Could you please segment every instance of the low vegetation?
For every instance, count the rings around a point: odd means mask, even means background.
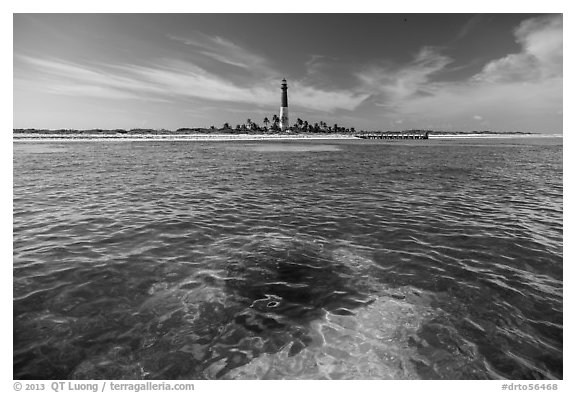
[[[14,134],[35,134],[58,135],[114,135],[118,134],[135,135],[167,135],[222,134],[282,134],[286,133],[299,134],[348,134],[352,135],[375,132],[400,132],[413,133],[446,134],[454,135],[461,134],[531,134],[527,132],[512,131],[508,132],[482,131],[447,131],[414,129],[410,130],[394,131],[370,130],[372,131],[358,130],[353,127],[344,127],[337,124],[329,125],[323,121],[312,123],[298,118],[294,124],[283,132],[280,127],[280,120],[277,115],[273,115],[271,120],[266,117],[262,120],[262,125],[247,118],[246,123],[233,125],[227,122],[220,127],[212,126],[207,128],[189,127],[179,128],[175,130],[138,128],[128,129],[86,129],[82,130],[70,129],[13,129]]]

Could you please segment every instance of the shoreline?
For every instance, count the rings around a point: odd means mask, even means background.
[[[429,135],[429,139],[502,139],[525,138],[562,138],[564,134],[435,134]]]
[[[353,140],[360,139],[352,135],[339,134],[323,135],[291,135],[273,134],[269,135],[235,134],[177,134],[173,135],[163,134],[142,134],[124,135],[112,134],[108,135],[88,134],[21,134],[17,135],[13,135],[13,141],[20,141],[24,142],[31,141],[113,141],[232,141],[237,140],[241,141],[300,140]]]
[[[310,140],[364,140],[356,136],[347,134],[287,134],[174,134],[134,134],[130,135],[116,134],[43,134],[24,133],[20,134],[13,134],[13,142],[68,141],[201,141],[287,141]],[[563,134],[435,134],[431,134],[428,139],[440,140],[457,139],[513,139],[523,138],[562,138]],[[408,139],[398,139],[394,141],[405,141]]]

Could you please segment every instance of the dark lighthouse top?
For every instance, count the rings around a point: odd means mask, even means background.
[[[281,103],[281,107],[288,107],[287,90],[287,83],[285,79],[282,80],[282,85],[281,89],[282,89]]]

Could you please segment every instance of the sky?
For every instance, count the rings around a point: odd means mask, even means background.
[[[250,119],[257,123],[279,112],[281,79],[287,78],[291,123],[298,119],[369,130],[427,129],[457,131],[489,130],[563,133],[563,18],[561,14],[372,14],[13,14],[13,128],[83,129],[204,127],[241,124]]]

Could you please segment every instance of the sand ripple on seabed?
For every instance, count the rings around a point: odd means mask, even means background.
[[[292,356],[290,345],[286,345],[281,351],[271,354],[263,354],[245,365],[232,370],[223,377],[228,379],[419,379],[412,361],[421,357],[409,345],[408,340],[415,335],[421,325],[433,315],[432,309],[427,306],[423,294],[408,287],[394,290],[394,296],[405,298],[401,300],[390,297],[381,297],[370,305],[357,311],[354,315],[344,316],[327,313],[324,318],[312,321],[309,325],[309,334],[313,339],[309,346]],[[218,364],[213,364],[205,373],[209,379],[218,371]]]
[[[184,290],[193,280],[173,288],[157,287],[150,292],[154,295],[142,306],[158,313],[158,322],[168,321],[174,313],[182,311],[191,317],[184,319],[195,331],[210,318],[214,326],[219,325],[217,337],[211,337],[211,344],[186,343],[180,349],[201,362],[196,369],[199,373],[188,377],[214,379],[409,379],[418,378],[413,362],[430,363],[411,344],[419,342],[417,333],[421,326],[435,316],[427,293],[408,287],[386,289],[372,277],[373,261],[351,245],[341,246],[278,234],[262,234],[249,236],[228,238],[215,243],[212,248],[213,268],[200,271],[195,277],[210,282],[210,286],[191,290]],[[358,294],[350,289],[357,286],[362,289]]]
[[[422,324],[433,316],[426,293],[412,288],[386,289],[372,277],[373,261],[351,244],[340,244],[281,234],[270,233],[247,236],[235,236],[215,242],[209,249],[200,265],[204,266],[177,284],[157,283],[149,290],[150,296],[141,306],[139,314],[150,316],[140,332],[145,346],[130,355],[141,377],[166,377],[160,368],[165,351],[184,356],[191,365],[178,377],[217,379],[269,379],[298,378],[302,379],[353,378],[399,379],[418,378],[410,359],[419,357],[409,344]],[[90,376],[91,365],[77,368],[76,376]]]
[[[382,284],[376,277],[370,250],[342,241],[328,242],[322,239],[274,233],[247,236],[231,236],[207,246],[204,254],[187,267],[167,264],[163,276],[170,277],[176,272],[180,278],[153,283],[148,290],[149,296],[131,311],[131,328],[115,338],[116,344],[101,343],[101,350],[81,361],[69,376],[74,379],[313,379],[413,379],[422,377],[422,371],[435,378],[483,377],[482,359],[474,345],[466,342],[456,333],[452,333],[440,310],[433,307],[435,294],[409,286],[393,288]],[[120,341],[132,344],[119,346]]]

